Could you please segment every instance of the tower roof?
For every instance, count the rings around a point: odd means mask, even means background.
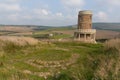
[[[88,10],[82,10],[84,11],[80,11],[79,14],[92,14],[92,11]]]

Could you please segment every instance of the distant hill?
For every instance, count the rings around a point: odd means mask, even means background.
[[[5,28],[5,27],[8,28],[13,27],[14,28],[18,27],[21,28],[25,28],[23,27],[28,28],[35,30],[45,30],[50,28],[54,28],[51,26],[44,26],[40,25],[42,26],[36,25],[0,25],[0,28]],[[0,30],[1,30],[2,29],[0,29]]]
[[[109,30],[120,31],[120,23],[93,23],[93,28],[103,30]]]
[[[92,27],[95,29],[100,30],[109,30],[116,31],[120,31],[120,23],[93,23]],[[65,26],[67,27],[69,27],[69,29],[73,29],[77,28],[77,25],[71,25],[71,26]],[[64,26],[65,27],[61,27],[64,28],[66,27]]]
[[[32,28],[34,30],[41,30],[52,29],[56,28],[59,29],[63,28],[61,29],[72,29],[70,30],[77,28],[77,25],[73,25],[63,26],[49,26],[35,25],[0,25],[0,27],[6,27],[4,26],[8,27],[12,26],[13,27],[25,27]],[[99,30],[107,30],[120,31],[120,23],[93,23],[93,28]]]

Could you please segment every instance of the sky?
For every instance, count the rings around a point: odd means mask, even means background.
[[[77,20],[78,12],[82,10],[92,10],[93,14],[93,22],[120,22],[120,0],[0,0],[0,24],[15,25],[38,25],[55,26],[60,26],[73,25],[77,24]]]

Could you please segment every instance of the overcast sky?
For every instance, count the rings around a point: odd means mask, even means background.
[[[13,24],[24,25],[22,24],[29,25],[42,25],[57,26],[61,26],[77,24],[77,16],[79,11],[82,10],[92,10],[94,14],[93,17],[93,22],[120,22],[120,0],[0,0],[0,24]]]

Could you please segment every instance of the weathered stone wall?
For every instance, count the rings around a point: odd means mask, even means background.
[[[78,18],[78,29],[92,29],[92,14],[83,14],[79,13]]]

